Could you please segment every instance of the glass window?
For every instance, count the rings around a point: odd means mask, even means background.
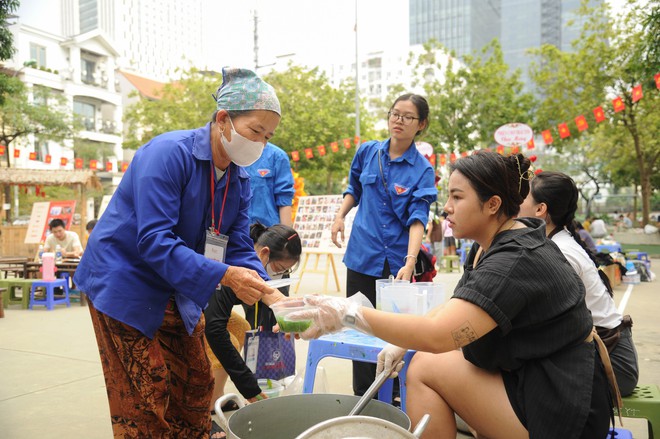
[[[83,102],[75,101],[73,107],[75,116],[78,116],[83,125],[85,130],[90,131],[95,131],[95,110],[96,112],[95,105]]]
[[[31,43],[30,46],[30,59],[36,61],[38,67],[46,67],[46,48],[37,44]]]
[[[92,60],[81,58],[81,79],[83,83],[90,84],[96,84],[95,77],[96,62]]]
[[[36,139],[35,142],[35,146],[34,144],[36,155],[36,160],[39,161],[45,161],[45,157],[50,154],[49,151],[49,145],[47,140],[40,139]]]

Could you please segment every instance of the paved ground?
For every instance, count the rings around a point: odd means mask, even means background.
[[[112,437],[107,402],[99,357],[88,311],[76,303],[69,308],[58,306],[55,311],[46,311],[42,306],[30,311],[11,306],[0,321],[0,437],[11,439],[20,439],[40,436],[54,439],[85,438],[91,439]],[[660,383],[660,325],[658,321],[659,281],[635,285],[627,301],[626,312],[634,317],[634,336],[639,355],[641,371],[641,383]],[[319,363],[324,371],[317,373],[317,391],[351,394],[350,361],[328,358]],[[323,274],[305,274],[299,295],[323,291]],[[643,420],[624,419],[625,427],[633,431],[635,438],[647,438],[646,426]],[[446,283],[448,291],[452,290],[461,275],[455,274],[439,274],[434,281]],[[299,340],[297,347],[298,371],[304,371],[307,343]],[[342,290],[345,284],[345,269],[338,259],[337,268]],[[622,285],[616,288],[617,305],[623,300],[627,287]],[[660,259],[652,261],[659,273]],[[329,279],[329,290],[334,283]],[[325,266],[323,259],[318,266]],[[227,390],[232,391],[229,383]]]

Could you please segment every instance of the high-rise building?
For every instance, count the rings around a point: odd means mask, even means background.
[[[410,45],[424,44],[431,39],[437,40],[460,57],[470,53],[477,48],[481,48],[494,38],[498,38],[500,30],[500,0],[410,0],[409,7],[409,27]]]
[[[423,44],[433,37],[455,53],[460,57],[480,50],[494,38],[498,38],[501,44],[504,60],[512,70],[519,68],[522,72],[522,79],[527,88],[531,88],[527,70],[533,58],[527,53],[529,49],[551,44],[565,51],[570,51],[572,42],[578,38],[582,24],[575,13],[581,4],[579,0],[410,0],[410,44]],[[592,5],[600,4],[603,0],[596,0]]]

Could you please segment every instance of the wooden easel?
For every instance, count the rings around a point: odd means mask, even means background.
[[[337,292],[341,292],[339,281],[334,260],[334,253],[325,251],[315,250],[305,250],[303,263],[299,272],[299,279],[295,287],[294,293],[297,293],[305,273],[318,274],[324,274],[323,291],[324,294],[328,291],[328,279],[331,268],[333,274]],[[308,268],[308,264],[310,255],[315,255],[316,257],[313,268]],[[326,260],[325,267],[319,269],[319,262],[322,255],[326,255]]]

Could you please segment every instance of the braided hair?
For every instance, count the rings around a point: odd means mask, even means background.
[[[567,175],[560,172],[544,171],[536,176],[532,181],[531,186],[531,194],[536,203],[545,203],[552,222],[556,226],[548,236],[550,238],[555,234],[565,228],[570,233],[573,238],[587,254],[598,269],[598,263],[593,252],[589,249],[581,238],[576,227],[575,213],[577,209],[579,195],[578,190],[573,179]],[[613,296],[613,290],[610,282],[605,273],[601,270],[597,270],[602,281],[611,296]]]

